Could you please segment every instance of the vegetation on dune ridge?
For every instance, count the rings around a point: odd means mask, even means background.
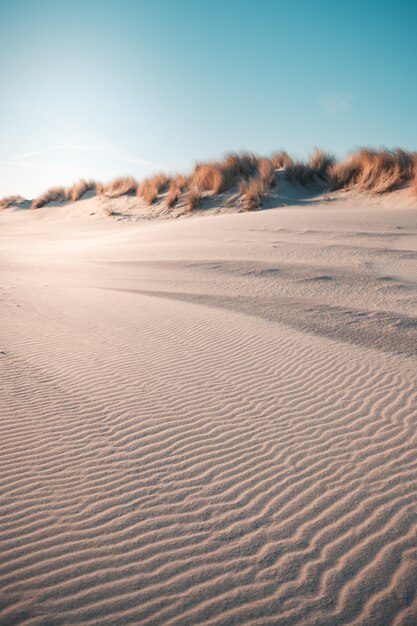
[[[25,202],[25,200],[22,196],[18,195],[10,195],[12,196],[7,196],[0,199],[0,209],[4,209],[9,207],[10,205],[15,204],[20,204],[24,202]]]
[[[138,182],[132,177],[118,177],[106,185],[101,187],[100,194],[108,197],[113,198],[119,197],[123,195],[133,195],[137,192],[138,186]]]
[[[406,151],[399,148],[393,150],[361,148],[340,160],[322,150],[315,150],[307,160],[296,160],[284,150],[275,152],[269,157],[262,157],[250,152],[228,153],[223,159],[202,163],[198,162],[189,176],[180,175],[172,176],[162,173],[156,174],[138,183],[134,177],[119,177],[105,185],[94,180],[81,180],[68,188],[54,187],[47,190],[32,202],[32,208],[36,209],[53,202],[75,202],[81,199],[87,191],[92,191],[100,196],[111,198],[134,194],[145,205],[161,204],[170,210],[178,206],[182,212],[190,212],[198,208],[207,197],[232,192],[227,199],[223,198],[219,201],[230,206],[229,200],[236,198],[236,203],[244,210],[253,210],[261,207],[271,189],[278,184],[278,194],[281,181],[286,180],[292,184],[323,192],[353,189],[375,194],[384,194],[407,184],[417,196],[417,152]],[[9,196],[0,200],[0,209],[25,200],[19,196]]]
[[[184,212],[192,212],[200,207],[203,196],[202,192],[197,189],[190,188],[186,193],[184,200]]]
[[[69,191],[64,187],[60,186],[54,186],[47,190],[32,202],[32,209],[37,209],[42,207],[52,202],[60,202],[58,203],[66,202],[70,199],[69,195]]]
[[[150,205],[154,203],[159,195],[162,191],[166,190],[170,180],[168,176],[164,174],[157,174],[145,180],[137,187],[137,196],[143,198],[146,204]]]
[[[333,164],[330,169],[330,181],[332,190],[355,187],[360,190],[379,194],[391,191],[403,184],[410,183],[417,173],[416,153],[407,152],[401,149],[386,150],[361,149],[353,154],[344,161]]]
[[[71,186],[68,191],[69,197],[72,202],[77,201],[81,199],[83,195],[90,191],[92,191],[98,194],[102,194],[104,187],[101,183],[91,179],[89,180],[82,179]]]
[[[266,185],[262,182],[260,178],[252,177],[247,180],[242,180],[239,186],[240,200],[241,207],[246,211],[253,210],[261,207],[263,203],[267,190]]]

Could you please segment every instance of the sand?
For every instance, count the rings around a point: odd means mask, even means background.
[[[94,198],[72,205],[31,211],[6,210],[0,214],[0,389],[2,426],[0,484],[0,623],[34,625],[283,625],[414,625],[417,621],[417,214],[415,202],[402,192],[377,200],[349,193],[253,213],[229,213],[189,219],[138,221],[103,217]]]

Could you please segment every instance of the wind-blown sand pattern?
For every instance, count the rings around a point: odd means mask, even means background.
[[[59,212],[3,212],[0,221],[1,271],[0,392],[2,408],[0,528],[0,623],[34,625],[271,625],[415,625],[417,620],[417,359],[417,213],[414,207],[399,209],[384,201],[377,206],[358,207],[359,195],[351,200],[249,213],[126,225],[104,220],[68,219]]]

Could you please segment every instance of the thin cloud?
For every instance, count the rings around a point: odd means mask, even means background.
[[[108,149],[97,146],[76,145],[67,144],[63,145],[51,146],[47,148],[31,152],[25,153],[16,156],[11,160],[14,161],[21,160],[55,151],[92,151],[115,160],[137,164],[146,167],[163,170],[168,169],[163,166],[152,162],[127,155],[124,154],[112,149]]]
[[[59,145],[57,146],[52,146],[41,150],[30,152],[15,156],[13,160],[25,159],[29,157],[36,156],[47,153],[53,151],[68,151],[72,150],[77,151],[100,151],[101,148],[94,146],[89,146],[67,145]]]
[[[121,161],[133,163],[157,169],[163,170],[167,170],[166,167],[152,162],[137,158],[126,155],[114,153],[107,153],[108,156],[112,156],[111,157]],[[103,153],[106,153],[104,150]]]
[[[318,100],[320,105],[326,112],[333,113],[346,113],[352,111],[352,98],[351,94],[340,93],[336,92],[322,92],[319,96]]]

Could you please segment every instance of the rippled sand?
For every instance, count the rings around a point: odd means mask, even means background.
[[[0,389],[2,430],[0,484],[0,623],[36,625],[274,625],[415,625],[417,621],[417,210],[380,205],[363,207],[336,201],[322,205],[279,208],[261,212],[134,224],[74,217],[16,211],[0,218]]]

